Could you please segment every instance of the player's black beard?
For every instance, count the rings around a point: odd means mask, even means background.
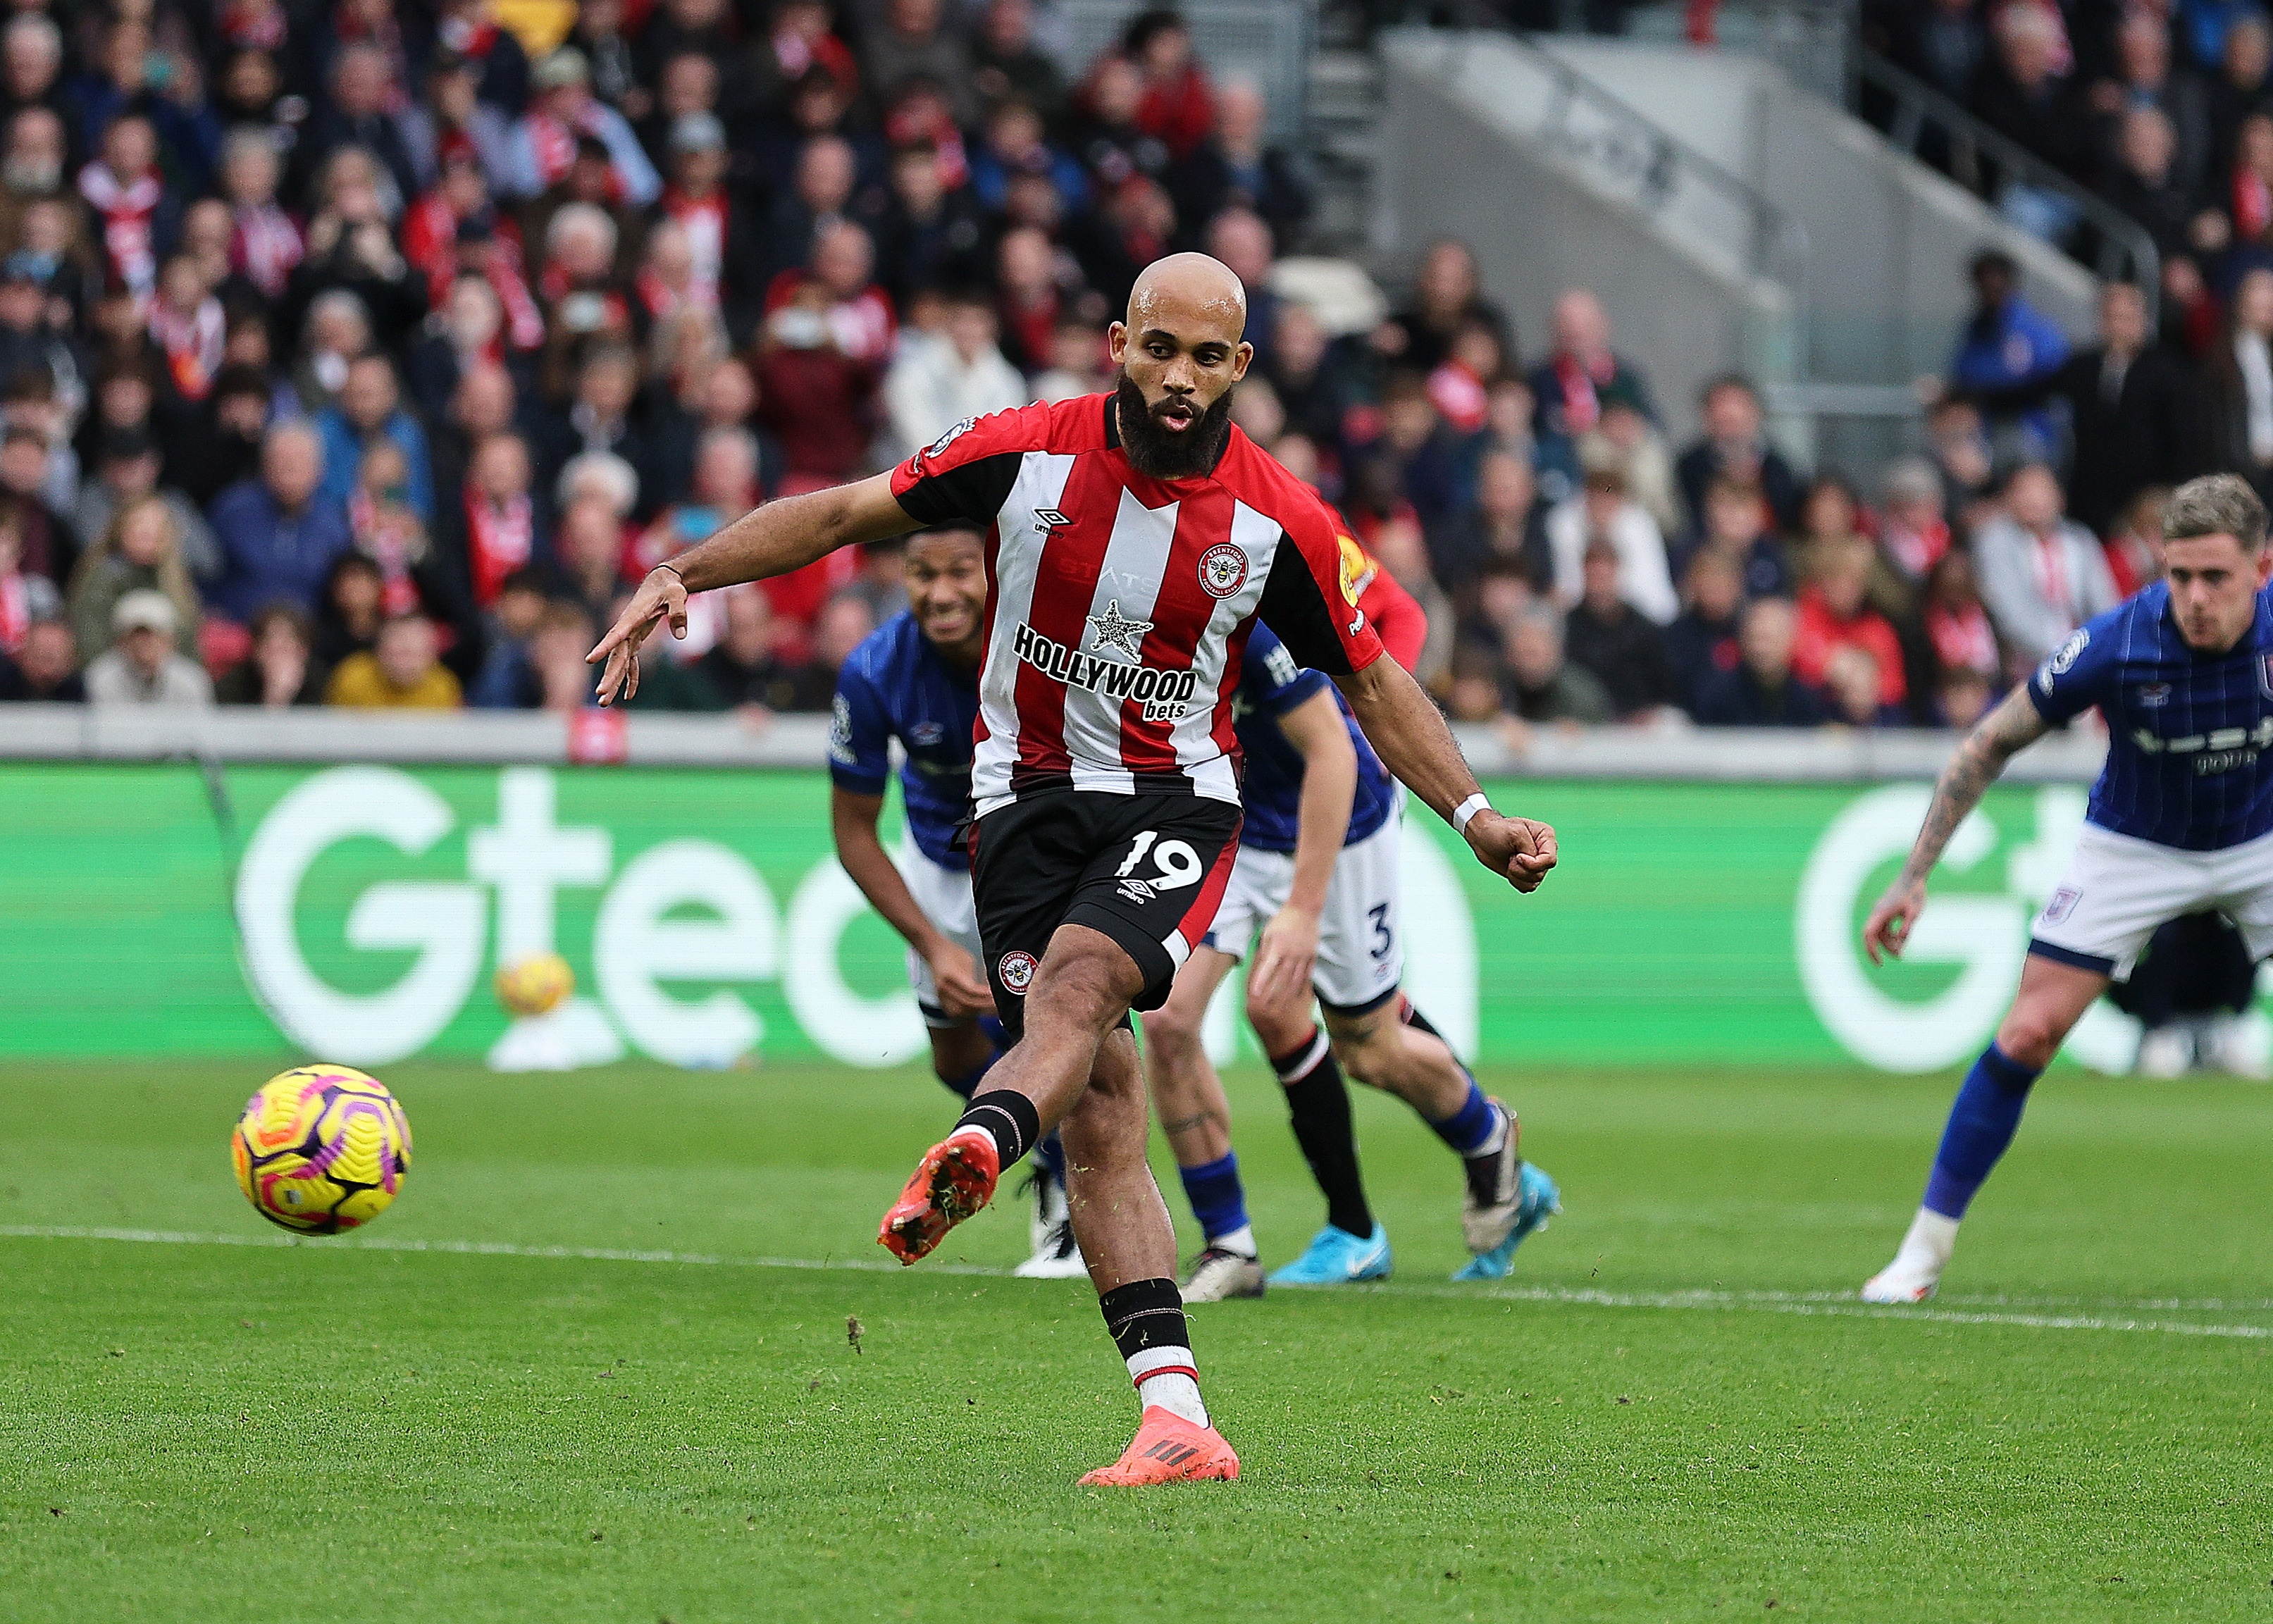
[[[1229,389],[1189,428],[1174,431],[1162,426],[1148,408],[1142,392],[1123,370],[1120,373],[1116,394],[1116,408],[1123,447],[1135,468],[1150,477],[1168,480],[1201,476],[1212,471],[1227,442],[1233,391]]]

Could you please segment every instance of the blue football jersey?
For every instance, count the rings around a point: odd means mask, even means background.
[[[1240,842],[1266,850],[1292,853],[1297,842],[1304,759],[1279,727],[1277,719],[1332,684],[1322,672],[1300,667],[1280,640],[1258,620],[1250,630],[1233,708],[1234,726],[1245,760],[1242,795],[1245,813]],[[1377,832],[1394,806],[1395,785],[1335,690],[1357,756],[1358,772],[1347,845]]]
[[[2273,831],[2273,592],[2259,592],[2254,626],[2230,652],[2211,656],[2187,646],[2169,612],[2168,586],[2158,582],[2087,624],[2037,669],[2028,690],[2041,715],[2058,723],[2097,705],[2111,735],[2108,758],[2090,795],[2088,820],[2110,831],[2173,848],[2204,851],[2234,846]]]
[[[975,721],[979,703],[976,674],[960,672],[948,664],[922,634],[911,612],[903,610],[866,639],[840,668],[829,748],[832,780],[849,792],[881,796],[889,773],[889,741],[898,738],[905,754],[900,775],[907,825],[919,849],[935,863],[959,870],[968,864],[956,831],[969,814]]]

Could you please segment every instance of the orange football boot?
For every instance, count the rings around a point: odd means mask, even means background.
[[[1195,1480],[1236,1480],[1240,1463],[1232,1448],[1212,1426],[1200,1427],[1164,1408],[1154,1405],[1144,1410],[1137,1433],[1118,1461],[1112,1465],[1094,1470],[1078,1479],[1078,1486],[1134,1486]]]
[[[952,1227],[979,1212],[992,1199],[999,1175],[999,1154],[990,1135],[976,1130],[958,1133],[927,1151],[881,1225],[878,1240],[904,1265],[911,1265],[934,1250]]]

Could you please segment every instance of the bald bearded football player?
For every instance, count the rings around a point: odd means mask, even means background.
[[[966,420],[890,473],[760,508],[649,576],[597,647],[604,704],[635,691],[637,645],[660,624],[683,635],[687,594],[789,573],[840,547],[961,521],[986,532],[989,602],[972,770],[971,878],[997,1013],[1013,1041],[947,1139],[926,1152],[881,1226],[880,1244],[912,1264],[991,1200],[1000,1176],[1054,1126],[1062,1135],[1075,1235],[1142,1405],[1137,1433],[1118,1461],[1081,1479],[1103,1486],[1236,1477],[1238,1457],[1208,1418],[1176,1283],[1174,1228],[1145,1159],[1148,1112],[1129,1012],[1159,1007],[1181,963],[1208,931],[1234,857],[1241,818],[1232,702],[1248,631],[1259,614],[1302,663],[1332,675],[1389,769],[1463,834],[1480,861],[1522,892],[1535,889],[1557,859],[1552,828],[1490,810],[1438,713],[1343,589],[1336,523],[1323,504],[1230,423],[1231,392],[1251,362],[1240,280],[1212,258],[1180,253],[1149,266],[1109,334],[1117,391]]]

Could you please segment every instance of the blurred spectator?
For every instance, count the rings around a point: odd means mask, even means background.
[[[572,497],[564,509],[555,540],[556,561],[570,596],[596,620],[615,597],[622,583],[625,543],[619,513],[607,498],[590,493]]]
[[[2103,287],[2099,304],[2099,344],[2078,351],[2059,365],[2010,386],[1970,392],[1968,397],[1995,414],[2029,410],[2054,397],[2067,401],[2074,447],[2070,505],[2079,522],[2104,534],[2138,490],[2153,484],[2175,485],[2200,471],[2201,430],[2196,423],[2194,385],[2185,362],[2155,340],[2140,290],[2127,283],[2112,282]]]
[[[159,255],[169,250],[179,230],[181,202],[157,168],[158,142],[148,120],[138,115],[120,117],[102,133],[101,155],[80,171],[77,188],[94,213],[109,278],[143,301],[154,290]]]
[[[1969,732],[1987,712],[1997,693],[1990,680],[1976,670],[1962,669],[1942,672],[1937,679],[1932,699],[1932,719],[1939,727],[1959,732]]]
[[[220,704],[280,708],[321,704],[328,673],[313,657],[311,625],[306,612],[296,603],[281,602],[266,606],[254,616],[250,626],[251,651],[221,676],[215,685],[215,698]]]
[[[2115,71],[2112,81],[2094,87],[2094,101],[2115,118],[2114,141],[2119,145],[2134,138],[2128,116],[2143,111],[2158,116],[2172,147],[2170,183],[2178,195],[2188,198],[2199,193],[2210,154],[2210,122],[2202,86],[2192,71],[2172,68],[2170,26],[2165,18],[2142,11],[2125,13],[2115,30]]]
[[[2150,486],[2136,493],[2105,538],[2104,550],[2119,596],[2127,597],[2164,575],[2164,564],[2161,553],[2164,513],[2172,491],[2164,486]]]
[[[1216,98],[1217,120],[1214,131],[1171,172],[1169,185],[1182,219],[1188,222],[1212,220],[1227,208],[1242,207],[1254,212],[1282,243],[1294,237],[1309,216],[1313,199],[1291,156],[1267,140],[1269,109],[1261,86],[1248,78],[1231,78],[1219,86]]]
[[[1991,51],[1979,0],[1924,0],[1897,8],[1892,56],[1901,66],[1962,108],[1970,105]]]
[[[536,64],[531,75],[529,109],[513,131],[508,190],[519,197],[536,198],[565,177],[576,159],[578,137],[591,137],[605,147],[613,185],[630,206],[645,209],[662,192],[661,180],[621,113],[591,96],[589,64],[575,47],[562,47]]]
[[[1034,42],[1031,0],[989,0],[978,36],[970,48],[973,86],[992,108],[1016,100],[1034,109],[1045,121],[1054,122],[1064,111],[1066,92],[1063,78],[1054,60]]]
[[[1914,609],[1915,591],[1913,585],[1871,541],[1866,528],[1868,521],[1855,487],[1841,474],[1827,469],[1818,474],[1803,501],[1801,530],[1796,540],[1796,565],[1802,581],[1813,581],[1823,573],[1826,558],[1857,554],[1867,561],[1867,598],[1889,621],[1906,621]]]
[[[2273,99],[2268,81],[2269,66],[2273,66],[2273,28],[2251,0],[2253,9],[2239,15],[2225,33],[2217,73],[2203,86],[2212,162],[2231,159],[2235,153],[2241,126],[2249,118],[2261,113]]]
[[[1621,558],[1617,549],[1604,539],[1588,543],[1583,558],[1583,595],[1564,618],[1565,651],[1571,662],[1593,673],[1609,695],[1618,721],[1639,720],[1676,697],[1662,629],[1633,609],[1620,591]]]
[[[386,613],[386,580],[379,564],[360,552],[348,551],[336,559],[324,580],[315,618],[314,657],[327,675],[351,655],[374,648]]]
[[[543,690],[543,709],[558,712],[574,711],[590,704],[599,669],[584,658],[596,638],[595,621],[576,605],[555,601],[545,610],[530,644],[530,657]]]
[[[1818,726],[1831,718],[1823,699],[1795,673],[1793,659],[1797,632],[1797,615],[1789,599],[1763,596],[1744,608],[1739,630],[1740,662],[1734,670],[1709,677],[1699,686],[1692,715],[1700,725],[1782,728]]]
[[[1992,14],[1993,58],[1980,78],[1973,110],[1989,126],[2069,178],[2087,182],[2092,168],[2093,132],[2089,105],[2067,73],[2069,54],[2057,11],[2030,4],[2005,4]],[[2074,224],[2074,204],[2057,192],[2022,183],[2009,183],[2000,205],[2007,218],[2039,237],[2058,238]]]
[[[1734,475],[1717,477],[1707,491],[1703,505],[1704,528],[1687,554],[1689,559],[1708,553],[1717,555],[1737,571],[1744,596],[1789,595],[1792,588],[1792,565],[1788,550],[1771,527],[1768,505],[1761,488]]]
[[[956,123],[967,128],[978,123],[980,109],[971,67],[962,36],[946,25],[941,0],[885,0],[881,26],[866,34],[862,42],[868,88],[878,103],[890,104],[911,81],[921,80],[947,94]]]
[[[1904,715],[1900,707],[1884,700],[1885,685],[1879,662],[1864,647],[1847,642],[1834,648],[1826,662],[1823,686],[1830,700],[1834,719],[1854,727],[1871,729],[1901,725]]]
[[[324,703],[336,707],[364,708],[457,709],[463,702],[459,680],[439,662],[438,640],[432,623],[416,612],[394,615],[381,624],[374,648],[349,655],[339,664],[326,686]]]
[[[1195,54],[1189,26],[1173,9],[1159,6],[1131,19],[1124,33],[1121,48],[1143,74],[1143,93],[1136,114],[1137,126],[1163,143],[1172,161],[1186,161],[1215,126],[1213,93]]]
[[[162,446],[161,475],[190,501],[206,508],[221,490],[252,475],[259,465],[271,401],[270,387],[266,375],[255,366],[225,365],[192,431],[183,437],[178,455]],[[147,438],[146,427],[116,430],[122,443],[131,437]],[[217,540],[211,543],[213,559],[217,568],[221,555]],[[98,454],[98,476],[103,464]]]
[[[1555,574],[1553,552],[1547,531],[1548,505],[1540,496],[1529,465],[1521,458],[1500,450],[1488,451],[1477,463],[1474,506],[1428,533],[1429,556],[1437,580],[1455,594],[1474,582],[1491,563],[1512,562],[1539,592],[1551,589]]]
[[[1799,595],[1797,628],[1792,651],[1792,669],[1802,681],[1816,687],[1829,687],[1832,659],[1842,647],[1857,647],[1872,658],[1879,707],[1900,707],[1909,698],[1906,669],[1900,640],[1888,619],[1870,605],[1868,596],[1875,562],[1872,548],[1859,537],[1826,543],[1814,550],[1809,561],[1810,580]]]
[[[1676,486],[1673,463],[1666,441],[1651,423],[1632,406],[1614,402],[1604,408],[1595,428],[1577,438],[1577,450],[1582,468],[1595,459],[1617,461],[1626,472],[1630,497],[1647,513],[1663,537],[1678,535],[1685,521],[1684,509]]]
[[[2177,169],[2178,143],[2169,116],[2151,105],[2129,107],[2117,120],[2114,153],[2097,191],[2107,202],[2146,228],[2159,251],[2167,257],[2183,253],[2196,236],[2197,194]]]
[[[1929,454],[1943,483],[1946,505],[1969,525],[1993,494],[1994,454],[1977,408],[1965,401],[1945,399],[1929,410],[1927,421]]]
[[[892,298],[904,306],[920,291],[970,285],[985,275],[989,227],[971,186],[949,188],[942,175],[941,155],[930,145],[911,145],[896,150],[890,163],[890,199],[878,225],[877,258],[881,281]]]
[[[12,655],[0,654],[0,700],[58,703],[84,701],[88,698],[84,680],[79,672],[72,633],[60,620],[44,619],[32,622]]]
[[[1542,443],[1542,458],[1569,460],[1579,438],[1598,426],[1607,408],[1622,404],[1654,422],[1656,415],[1645,378],[1632,363],[1617,355],[1611,347],[1611,324],[1598,297],[1588,289],[1571,288],[1557,296],[1551,319],[1552,352],[1528,378],[1536,402],[1535,431]]]
[[[572,458],[594,453],[611,453],[630,467],[639,483],[634,511],[641,511],[641,500],[657,504],[664,495],[662,452],[635,418],[641,365],[635,352],[624,343],[604,339],[589,346],[575,372],[573,396],[559,409],[546,415],[538,483],[548,488]]]
[[[1443,363],[1460,326],[1472,320],[1482,320],[1496,332],[1503,355],[1515,355],[1515,334],[1504,312],[1482,296],[1479,274],[1472,251],[1458,239],[1440,238],[1425,251],[1414,280],[1412,303],[1386,320],[1372,337],[1375,348],[1384,355],[1425,375]]]
[[[1724,551],[1707,547],[1695,553],[1684,577],[1684,610],[1664,633],[1664,653],[1674,701],[1694,715],[1700,694],[1710,680],[1736,670],[1740,661],[1739,614],[1744,602],[1743,574],[1735,560]]]
[[[389,213],[395,213],[419,192],[418,176],[400,122],[389,109],[394,94],[394,68],[384,51],[367,42],[349,41],[332,59],[328,95],[319,98],[295,150],[296,192],[304,190],[308,179],[338,150],[350,147],[361,149],[382,166],[385,184],[395,194]]]
[[[908,330],[883,386],[895,460],[929,443],[951,426],[965,419],[1026,404],[1031,395],[1019,372],[1006,361],[996,343],[996,318],[986,297],[977,290],[958,290],[946,298],[941,331],[934,336]]]
[[[2011,673],[2017,681],[2066,642],[2078,626],[2119,602],[2104,552],[2091,534],[2062,515],[2062,492],[2050,469],[2032,463],[2014,472],[2006,490],[2007,514],[1984,525],[1974,539],[1982,596],[2012,657]]]
[[[154,592],[165,598],[173,610],[173,627],[179,653],[196,655],[200,613],[197,592],[179,557],[173,519],[165,504],[153,496],[123,506],[106,532],[82,557],[74,572],[67,595],[68,613],[82,660],[93,660],[112,643],[116,605],[131,594]]]
[[[791,708],[797,696],[798,675],[779,658],[778,625],[767,596],[753,585],[720,593],[724,607],[723,630],[718,640],[696,663],[700,673],[725,707],[769,713]]]
[[[2206,370],[2207,444],[2217,467],[2241,473],[2262,495],[2273,491],[2273,268],[2257,266],[2243,274],[2232,296],[2224,340],[2211,355]]]
[[[91,703],[206,707],[214,703],[211,682],[202,667],[175,651],[179,619],[172,602],[163,592],[139,589],[118,598],[111,615],[112,644],[85,671],[86,694]]]
[[[148,496],[161,501],[174,525],[177,554],[194,579],[207,581],[218,579],[223,565],[217,540],[194,502],[180,490],[159,486],[161,462],[158,449],[145,431],[126,429],[105,437],[95,466],[96,477],[83,483],[73,516],[74,528],[80,535],[102,535],[109,532],[113,520],[124,506]]]
[[[827,712],[833,703],[837,674],[844,662],[876,629],[874,615],[866,602],[856,594],[844,593],[828,601],[814,623],[811,657],[795,677],[789,709],[809,712]]]
[[[323,455],[315,432],[304,424],[290,422],[271,429],[264,438],[260,477],[235,485],[217,498],[212,510],[213,527],[226,560],[224,575],[210,594],[214,608],[242,622],[261,605],[280,598],[312,607],[316,589],[335,558],[351,544],[346,518],[340,505],[319,495]]]
[[[43,433],[26,424],[11,424],[0,430],[0,521],[12,525],[19,539],[22,568],[58,582],[68,580],[79,552],[79,540],[68,522],[48,506],[44,493],[50,455]]]
[[[1969,268],[1976,296],[1975,310],[1964,328],[1948,369],[1954,386],[1969,393],[2019,385],[2057,369],[2068,356],[2070,345],[2057,326],[2026,303],[2018,291],[2018,266],[2010,255],[1993,248],[1977,254]],[[2021,426],[2035,455],[2044,457],[2055,438],[2052,423],[2039,413],[2024,419]],[[2025,8],[2011,7],[2005,15],[2021,13]]]
[[[726,707],[715,689],[695,665],[675,656],[682,651],[671,647],[669,637],[649,637],[637,650],[639,674],[637,690],[626,702],[631,710],[685,713],[713,712]],[[613,607],[618,614],[629,600],[628,593]]]
[[[1597,724],[1613,721],[1616,706],[1593,673],[1566,662],[1563,617],[1547,604],[1533,602],[1517,610],[1505,632],[1506,672],[1500,689],[1505,713],[1520,722]]]
[[[393,352],[426,311],[429,292],[426,277],[399,251],[393,236],[394,215],[379,189],[383,173],[370,154],[359,147],[343,147],[326,163],[317,189],[318,206],[306,228],[306,254],[289,277],[286,296],[278,307],[279,330],[288,333],[301,327],[300,312],[310,310],[328,292],[353,294],[367,332],[366,344],[334,352],[348,359],[372,341]],[[343,367],[331,378],[318,374],[326,393],[323,405],[345,380]],[[303,400],[305,409],[318,409],[318,403]]]
[[[1545,530],[1553,558],[1553,591],[1559,602],[1574,605],[1584,593],[1583,560],[1588,548],[1598,542],[1607,544],[1619,559],[1619,595],[1648,618],[1662,626],[1675,618],[1679,608],[1662,536],[1653,519],[1628,496],[1624,470],[1616,460],[1605,458],[1587,470],[1580,493],[1549,512]]]
[[[532,490],[530,460],[526,442],[516,432],[502,431],[486,436],[476,447],[463,484],[461,498],[442,518],[454,553],[464,559],[475,606],[484,610],[492,606],[506,576],[519,568],[550,558],[549,540]]]
[[[1797,525],[1802,491],[1800,480],[1787,460],[1764,437],[1761,403],[1753,384],[1741,375],[1725,374],[1707,384],[1699,399],[1702,434],[1679,455],[1677,475],[1691,527],[1702,529],[1706,523],[1705,505],[1707,490],[1719,476],[1729,475],[1759,487],[1769,507],[1771,527],[1790,530]]]
[[[806,485],[842,482],[861,471],[873,434],[881,371],[874,363],[848,354],[840,347],[828,318],[825,289],[815,281],[804,286],[767,318],[757,363],[760,419],[779,440],[787,459],[789,480]]]
[[[405,486],[401,498],[423,523],[432,523],[436,507],[432,468],[425,432],[416,418],[401,406],[394,367],[385,355],[369,355],[356,357],[349,366],[337,406],[323,414],[316,423],[322,443],[324,476],[319,492],[326,500],[343,504],[355,487],[368,448],[382,438],[401,452],[405,464]]]
[[[1260,361],[1267,359],[1275,348],[1280,301],[1270,283],[1276,249],[1271,228],[1257,212],[1241,205],[1232,205],[1207,218],[1204,248],[1240,278],[1246,292],[1248,313],[1245,336]],[[1475,364],[1476,372],[1489,377],[1497,376],[1501,364],[1496,343],[1488,349],[1489,360]]]
[[[487,619],[484,661],[466,694],[466,704],[476,708],[537,708],[543,701],[543,681],[530,656],[530,643],[541,624],[548,603],[544,580],[534,569],[523,565],[505,576]]]
[[[1979,595],[1977,574],[1969,551],[1954,548],[1936,561],[1924,579],[1921,620],[1937,668],[1944,674],[1969,670],[1992,685],[2002,682],[2003,664],[1995,630]]]
[[[1952,535],[1947,520],[1943,482],[1933,464],[1921,457],[1905,457],[1890,463],[1881,477],[1880,542],[1887,558],[1909,582],[1921,580],[1952,547]]]

